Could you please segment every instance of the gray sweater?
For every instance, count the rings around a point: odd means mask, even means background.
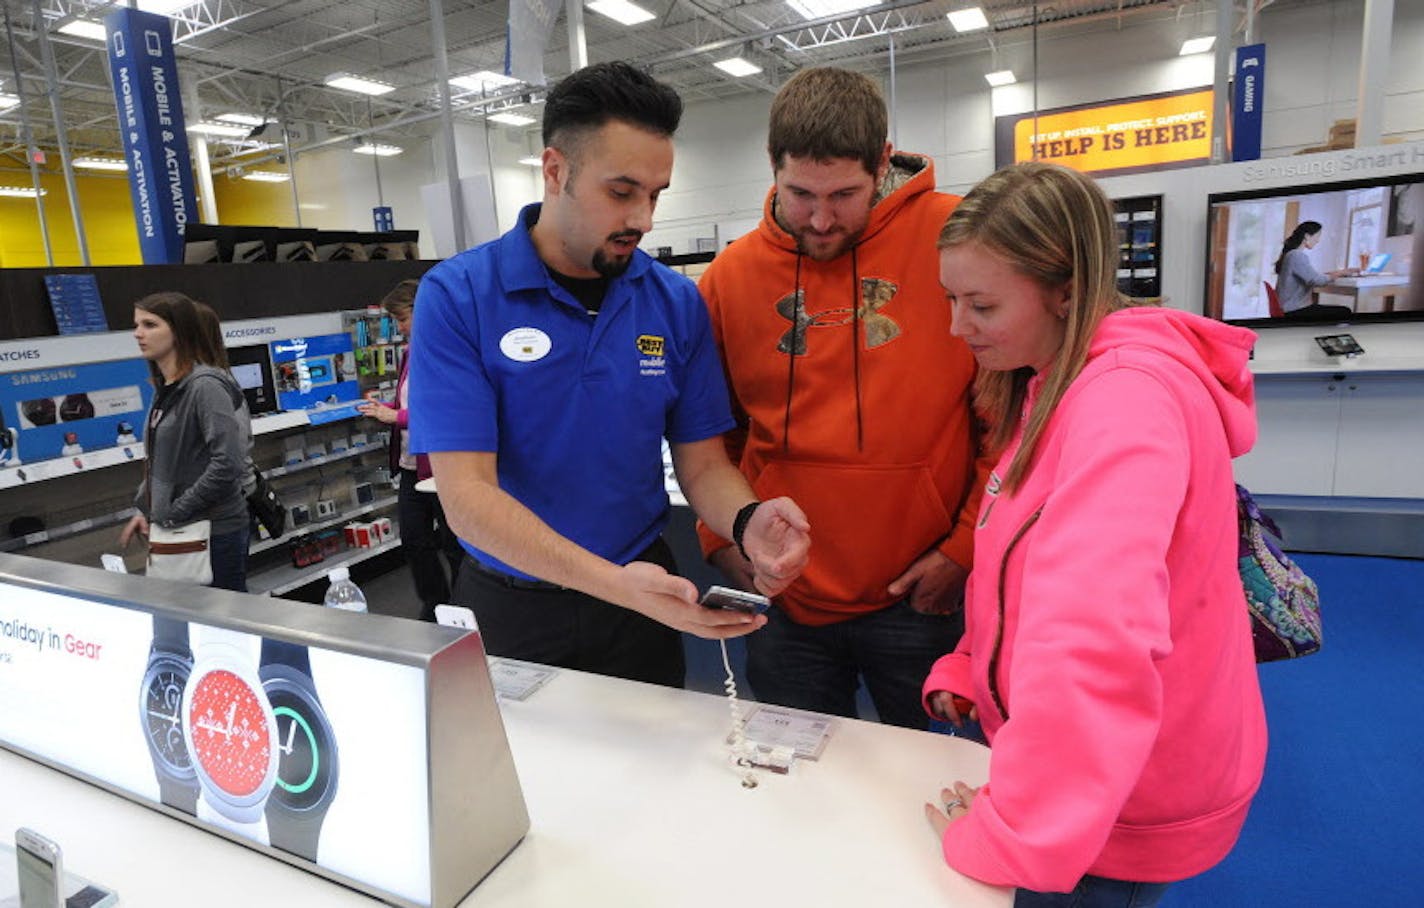
[[[144,440],[147,456],[147,480],[140,485],[135,502],[150,521],[169,528],[202,519],[211,519],[213,535],[236,532],[249,521],[244,489],[251,488],[250,450],[252,445],[250,419],[245,400],[229,372],[199,364],[185,376],[155,395]]]
[[[1329,283],[1330,279],[1315,269],[1306,250],[1298,247],[1286,254],[1283,259],[1278,277],[1277,290],[1282,309],[1286,312],[1292,312],[1312,304],[1312,289]]]

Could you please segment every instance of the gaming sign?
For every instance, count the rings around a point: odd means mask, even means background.
[[[1096,175],[1111,175],[1155,170],[1206,163],[1210,160],[1213,108],[1213,90],[1206,88],[1151,95],[1076,107],[996,117],[996,167],[1031,160],[1051,162]]]

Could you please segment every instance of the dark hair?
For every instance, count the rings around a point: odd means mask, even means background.
[[[659,135],[671,137],[678,127],[683,109],[682,100],[674,89],[654,79],[650,74],[625,62],[614,61],[594,64],[571,73],[552,88],[546,98],[542,129],[544,146],[557,148],[571,159],[577,157],[578,148],[587,135],[614,119]]]
[[[212,309],[179,292],[159,292],[143,297],[134,303],[134,307],[156,316],[164,321],[172,330],[179,374],[185,374],[196,364],[214,365],[225,368],[227,364],[218,318]],[[159,385],[164,382],[156,363],[150,362],[150,370]]]
[[[380,304],[385,311],[393,317],[399,318],[402,313],[408,312],[413,309],[415,299],[420,279],[414,278],[408,278],[400,282],[382,298]]]
[[[1274,267],[1275,273],[1279,276],[1285,255],[1301,246],[1305,238],[1319,233],[1322,229],[1322,223],[1308,220],[1300,223],[1285,241],[1281,254],[1276,261]]]
[[[859,161],[869,174],[876,175],[881,163],[887,139],[888,119],[886,104],[876,83],[863,74],[833,67],[801,69],[785,83],[773,101],[769,119],[768,148],[774,170],[780,170],[788,156],[823,162],[839,158]]]
[[[223,338],[220,319],[216,312],[205,303],[194,301],[194,305],[197,309],[202,333],[197,345],[195,362],[225,370],[230,369],[225,343]]]

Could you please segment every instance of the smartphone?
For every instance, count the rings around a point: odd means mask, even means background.
[[[60,848],[55,842],[30,829],[21,828],[16,831],[16,849],[20,908],[109,908],[118,904],[119,898],[115,892],[77,876],[64,873]]]
[[[767,611],[770,605],[770,600],[762,595],[715,585],[708,589],[701,599],[701,605],[707,608],[729,610],[751,615],[761,614]]]
[[[64,908],[61,893],[62,861],[60,849],[55,842],[27,828],[18,828],[15,835],[20,902],[21,908]]]

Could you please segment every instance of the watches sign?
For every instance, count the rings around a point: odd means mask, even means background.
[[[425,675],[420,668],[155,615],[45,590],[5,584],[0,629],[0,742],[69,768],[140,800],[161,804],[255,842],[288,852],[356,883],[388,893],[402,904],[431,905],[432,893]]]
[[[1106,175],[1146,171],[1203,163],[1210,160],[1213,108],[1213,89],[1204,88],[1135,97],[1111,102],[996,117],[996,168],[1033,159],[1062,165],[1087,173]]]

